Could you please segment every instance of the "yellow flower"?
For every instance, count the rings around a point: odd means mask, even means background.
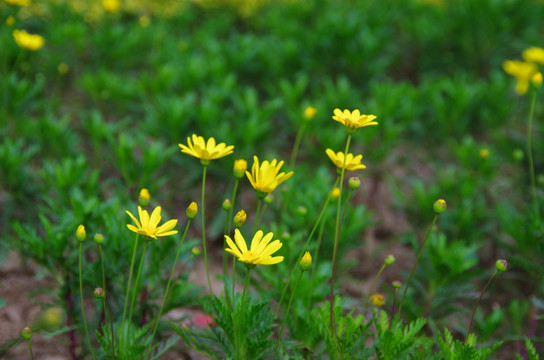
[[[292,171],[288,173],[279,172],[285,161],[277,162],[276,158],[270,162],[265,160],[259,166],[259,161],[257,156],[254,156],[254,162],[252,166],[251,174],[246,170],[246,175],[254,189],[257,191],[258,196],[262,198],[273,191],[277,186],[292,176],[294,172]]]
[[[11,27],[12,26],[15,24],[15,18],[11,15],[6,18],[6,24]]]
[[[503,67],[504,71],[510,75],[514,76],[517,80],[516,88],[516,92],[520,95],[527,93],[529,87],[529,83],[535,76],[538,72],[538,68],[536,64],[527,62],[507,60],[503,63]]]
[[[304,114],[304,116],[306,120],[311,120],[315,115],[317,111],[316,108],[312,107],[313,106],[309,106],[305,109]]]
[[[60,63],[57,68],[59,74],[63,75],[67,73],[69,70],[69,66],[65,63]]]
[[[29,6],[31,3],[31,1],[29,0],[4,0],[9,4],[19,6]]]
[[[128,211],[125,212],[129,215],[136,225],[127,224],[127,228],[132,231],[142,235],[156,239],[160,237],[172,235],[179,232],[176,230],[171,230],[177,225],[177,219],[170,220],[158,227],[157,226],[161,220],[161,207],[157,206],[153,211],[150,217],[147,211],[138,206],[138,210],[140,221],[139,221]]]
[[[356,109],[352,112],[346,109],[343,112],[338,108],[334,110],[333,120],[337,121],[341,123],[345,126],[347,131],[351,133],[355,132],[358,128],[375,125],[378,125],[378,123],[374,121],[377,117],[374,115],[370,115],[360,114],[360,110]]]
[[[150,18],[147,16],[144,15],[139,17],[139,23],[141,27],[145,28],[149,26],[150,22]]]
[[[121,7],[121,1],[119,0],[102,0],[102,5],[105,11],[112,13],[118,12]]]
[[[337,199],[340,195],[340,189],[338,187],[334,187],[332,191],[331,190],[330,195],[333,199]]]
[[[522,56],[525,61],[539,64],[544,65],[544,49],[542,48],[536,47],[532,47],[523,51]]]
[[[485,148],[481,148],[483,149],[480,149],[479,153],[480,157],[484,159],[488,158],[489,154],[489,150]]]
[[[13,36],[18,46],[22,48],[34,51],[38,50],[42,48],[45,42],[44,38],[42,36],[34,34],[30,34],[23,30],[13,30]]]
[[[285,258],[282,256],[278,256],[272,257],[271,255],[282,247],[282,243],[278,240],[271,241],[273,237],[273,233],[269,232],[264,238],[261,230],[257,231],[252,240],[250,249],[248,250],[246,243],[239,229],[235,229],[234,241],[227,235],[224,236],[228,246],[225,250],[238,258],[238,260],[247,264],[246,266],[252,267],[256,265],[269,265],[281,262]]]
[[[385,300],[383,295],[382,294],[376,293],[377,294],[373,294],[369,297],[371,302],[374,305],[372,306],[380,307],[384,305],[385,305]]]
[[[242,178],[245,173],[247,170],[247,161],[244,159],[236,159],[234,163],[233,172],[236,178]]]
[[[193,133],[192,140],[188,136],[187,141],[188,146],[182,144],[178,144],[181,149],[181,152],[195,157],[201,159],[201,163],[205,165],[209,164],[210,160],[218,159],[233,153],[234,146],[230,145],[228,146],[224,143],[217,144],[213,137],[209,138],[207,143],[204,138]]]
[[[344,153],[342,152],[334,153],[334,151],[330,149],[326,149],[326,153],[336,167],[340,172],[345,162],[345,167],[346,171],[350,171],[362,169],[366,169],[366,165],[362,164],[361,165],[362,155],[352,156],[354,154],[348,153],[344,160]]]

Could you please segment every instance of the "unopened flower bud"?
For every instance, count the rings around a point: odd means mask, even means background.
[[[281,234],[282,240],[286,241],[291,239],[291,234],[289,232],[285,231]]]
[[[274,200],[274,196],[270,193],[264,198],[264,200],[266,204],[271,204],[273,201]]]
[[[194,219],[196,216],[198,212],[198,208],[197,203],[193,201],[190,204],[186,210],[186,214],[189,219]]]
[[[104,236],[102,234],[98,233],[94,235],[94,241],[98,244],[102,244],[104,241]]]
[[[22,329],[21,334],[22,337],[27,340],[31,339],[33,334],[32,333],[32,329],[31,331],[30,327],[26,327]]]
[[[200,246],[196,246],[194,247],[193,247],[191,251],[193,256],[197,256],[201,254],[202,252],[202,247]]]
[[[480,148],[479,154],[482,159],[487,159],[489,155],[489,150],[486,148],[482,148],[481,150]]]
[[[57,328],[62,324],[63,320],[63,310],[59,307],[51,307],[46,310],[42,313],[41,313],[36,322],[36,327],[41,329],[42,328],[48,331],[51,331]]]
[[[396,289],[398,289],[402,287],[402,282],[397,280],[396,280],[392,282],[393,287]]]
[[[307,250],[299,261],[299,264],[298,264],[301,271],[305,271],[309,269],[310,268],[312,263],[312,259],[311,255]]]
[[[524,156],[524,154],[523,150],[519,149],[515,149],[512,154],[513,158],[517,161],[519,161],[523,160]]]
[[[359,188],[361,183],[359,177],[351,177],[349,180],[348,184],[350,189],[355,190]]]
[[[393,255],[389,255],[385,258],[384,263],[386,265],[390,265],[394,263],[395,261],[395,257]]]
[[[446,209],[447,205],[445,200],[441,199],[437,200],[436,200],[433,205],[433,209],[436,214],[440,214],[444,212]]]
[[[142,188],[139,194],[139,202],[140,206],[144,207],[148,205],[150,200],[150,194],[147,188]]]
[[[76,233],[76,237],[78,241],[82,242],[84,241],[86,237],[86,233],[84,225],[79,225],[77,230]]]
[[[243,159],[237,159],[236,161],[235,159],[233,171],[235,177],[238,178],[238,179],[243,177],[244,176],[247,169],[247,161]]]
[[[305,206],[301,205],[299,207],[298,205],[297,211],[299,214],[303,216],[307,214],[308,212],[307,208]]]
[[[331,191],[330,195],[332,199],[337,199],[340,195],[340,189],[337,187],[333,187],[335,188]]]
[[[507,261],[503,259],[500,259],[496,261],[496,266],[497,270],[502,272],[507,270],[508,269],[508,265]]]
[[[234,220],[234,224],[236,228],[239,228],[243,226],[247,218],[247,215],[245,211],[243,210],[241,210],[235,215]]]
[[[103,298],[105,296],[105,292],[103,288],[99,287],[98,287],[94,289],[93,294],[96,298]]]
[[[305,109],[304,113],[304,117],[306,121],[312,120],[315,115],[317,111],[316,108],[312,107],[313,106],[309,106]]]
[[[231,199],[225,199],[222,205],[223,210],[228,211],[230,211],[232,208],[232,204],[230,200]]]

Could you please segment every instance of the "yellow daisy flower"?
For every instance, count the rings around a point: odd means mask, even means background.
[[[127,224],[127,228],[132,231],[145,236],[155,239],[158,237],[162,237],[172,235],[179,232],[176,230],[172,230],[176,225],[178,220],[176,219],[170,220],[158,227],[157,226],[161,220],[161,207],[157,206],[153,211],[151,215],[145,210],[138,206],[138,210],[140,221],[128,211],[126,211],[136,225]]]
[[[254,161],[251,173],[246,170],[246,175],[251,184],[256,191],[259,197],[263,198],[270,193],[280,184],[292,176],[295,173],[292,171],[288,173],[283,172],[279,173],[280,170],[284,163],[284,160],[278,163],[276,159],[274,159],[270,162],[265,160],[260,164],[257,156],[254,156]]]
[[[200,159],[203,165],[207,165],[212,160],[218,159],[233,153],[234,146],[230,145],[228,146],[224,143],[217,144],[213,137],[209,138],[207,143],[204,138],[193,133],[192,140],[188,136],[187,141],[188,146],[182,144],[178,144],[182,152]]]
[[[278,240],[271,241],[273,237],[273,233],[269,232],[264,238],[261,230],[257,231],[252,240],[250,249],[247,248],[246,242],[239,229],[235,229],[234,241],[227,235],[224,236],[228,246],[225,250],[238,258],[239,261],[246,263],[246,266],[250,268],[256,265],[271,265],[283,261],[284,257],[282,256],[278,256],[272,257],[271,255],[282,247],[282,243]]]
[[[360,163],[364,155],[359,155],[355,156],[351,153],[348,153],[344,161],[344,153],[342,152],[335,153],[332,149],[326,148],[326,153],[336,167],[339,172],[340,172],[342,168],[345,160],[345,167],[346,171],[350,171],[354,170],[365,169],[366,165]]]
[[[544,49],[542,48],[536,47],[532,47],[523,51],[522,56],[525,61],[539,64],[544,65]]]
[[[19,47],[29,50],[36,51],[42,48],[45,43],[44,38],[40,35],[34,34],[30,34],[24,30],[13,30],[13,36],[15,41]]]
[[[538,68],[536,64],[527,62],[507,60],[503,63],[503,67],[504,71],[510,75],[514,76],[517,80],[516,88],[516,92],[520,95],[526,94],[529,87],[530,81],[538,81]]]
[[[385,300],[383,295],[378,293],[374,293],[376,294],[373,294],[369,297],[371,302],[374,305],[372,306],[380,307],[384,305],[385,305]]]
[[[338,108],[334,110],[333,120],[337,121],[341,123],[345,126],[347,131],[351,133],[355,132],[358,128],[375,125],[378,125],[378,123],[374,121],[377,117],[374,115],[370,115],[360,114],[360,110],[356,109],[352,112],[346,109],[343,112]]]

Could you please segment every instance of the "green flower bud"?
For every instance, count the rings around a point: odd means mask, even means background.
[[[395,261],[395,257],[392,255],[388,255],[384,261],[385,265],[390,265],[394,263]]]
[[[196,202],[192,201],[186,210],[186,214],[189,219],[194,219],[196,216],[198,212],[198,207],[196,203]]]
[[[393,287],[396,289],[400,289],[402,286],[402,282],[400,281],[396,280],[392,282]]]
[[[301,259],[300,259],[298,264],[301,271],[305,271],[309,269],[310,268],[312,263],[312,259],[311,254],[307,251],[306,251]]]
[[[518,148],[513,151],[512,155],[514,159],[514,160],[519,161],[523,160],[524,156],[524,151]]]
[[[93,294],[96,298],[103,298],[105,296],[105,292],[103,288],[99,287],[98,287],[94,289]]]
[[[150,194],[147,188],[142,188],[139,194],[139,202],[140,206],[144,207],[148,205],[150,200]]]
[[[266,204],[271,204],[273,201],[274,200],[274,196],[270,193],[264,198],[264,200]]]
[[[193,256],[199,256],[202,252],[202,247],[200,246],[197,246],[193,247],[191,251]]]
[[[33,334],[32,335],[32,330],[28,327],[26,327],[22,329],[21,334],[22,337],[27,340],[31,339]]]
[[[104,241],[104,236],[102,234],[98,233],[94,235],[94,241],[98,244],[102,244]]]
[[[241,210],[235,215],[234,220],[234,224],[236,228],[239,228],[244,225],[245,222],[247,218],[247,215],[244,210]]]
[[[349,180],[348,184],[350,189],[355,190],[359,188],[361,183],[359,177],[351,177]]]
[[[282,240],[286,241],[291,239],[291,234],[289,232],[285,231],[281,234]]]
[[[76,232],[76,236],[77,240],[81,242],[85,241],[86,235],[86,233],[84,225],[79,225],[77,230]]]
[[[223,210],[228,211],[230,211],[232,208],[232,204],[230,200],[231,199],[225,199],[222,205]]]
[[[440,214],[444,212],[446,209],[447,205],[445,200],[441,199],[437,200],[436,200],[433,205],[433,209],[436,214]]]
[[[305,206],[301,205],[299,207],[298,205],[297,211],[299,214],[303,216],[307,214],[308,212],[307,208]]]
[[[508,269],[508,265],[507,261],[503,259],[500,259],[496,261],[496,266],[497,270],[503,272],[507,270]]]
[[[235,159],[233,171],[235,177],[238,178],[238,179],[243,177],[244,176],[247,169],[247,161],[243,159],[237,159],[236,161]]]

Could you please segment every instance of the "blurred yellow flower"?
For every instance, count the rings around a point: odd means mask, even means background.
[[[352,112],[346,109],[343,112],[338,108],[334,110],[333,120],[337,121],[343,124],[348,132],[353,132],[359,128],[374,125],[378,125],[378,123],[374,121],[377,117],[374,115],[370,115],[360,114],[360,110],[356,109]]]
[[[143,188],[140,190],[139,197],[139,204],[144,207],[148,205],[150,200],[150,193],[148,189],[147,188]]]
[[[508,60],[503,63],[503,68],[506,73],[513,76],[517,79],[516,92],[520,95],[526,94],[528,90],[530,81],[534,80],[538,81],[538,68],[536,64],[527,62]]]
[[[331,190],[330,195],[333,199],[337,199],[340,195],[340,189],[338,187],[334,187],[332,191]]]
[[[251,173],[246,170],[246,175],[252,186],[256,190],[259,197],[263,198],[270,193],[280,184],[291,177],[295,173],[292,171],[288,173],[283,172],[279,173],[280,170],[284,163],[284,161],[280,161],[279,164],[275,158],[270,162],[265,160],[260,164],[257,156],[254,156],[254,161]]]
[[[236,178],[242,178],[245,173],[247,170],[247,161],[244,159],[236,159],[234,163],[233,172]]]
[[[364,155],[359,155],[355,156],[351,153],[348,153],[344,161],[344,153],[340,151],[341,152],[335,153],[332,149],[326,148],[326,153],[335,166],[337,167],[338,171],[341,171],[345,160],[345,167],[346,171],[350,171],[362,169],[366,169],[366,165],[360,163]]]
[[[161,220],[161,207],[157,206],[153,211],[150,217],[147,211],[138,206],[138,210],[140,221],[133,216],[129,211],[126,211],[136,225],[127,224],[127,228],[132,231],[145,236],[155,239],[158,237],[162,237],[172,235],[179,232],[176,230],[171,230],[177,225],[177,219],[170,220],[158,227],[157,226]]]
[[[121,1],[119,0],[102,0],[102,5],[105,11],[112,13],[118,12],[121,7]]]
[[[6,25],[10,26],[10,27],[14,25],[15,24],[15,20],[14,16],[11,15],[6,18]]]
[[[258,265],[269,265],[281,262],[285,258],[282,256],[278,256],[272,257],[273,252],[274,253],[282,247],[282,243],[278,240],[271,241],[274,235],[270,231],[265,237],[261,230],[257,231],[252,240],[250,249],[247,248],[246,242],[239,229],[235,229],[234,241],[227,235],[224,236],[228,246],[225,250],[238,258],[238,260],[247,264],[251,267]]]
[[[42,36],[34,34],[30,34],[24,30],[13,30],[13,36],[18,46],[25,49],[36,51],[42,48],[45,42],[44,38]]]
[[[188,136],[187,141],[187,146],[183,144],[178,144],[181,149],[181,152],[195,157],[201,159],[201,163],[205,165],[209,164],[210,160],[218,159],[233,153],[234,146],[230,145],[228,146],[224,143],[216,144],[215,138],[210,137],[206,143],[205,139],[201,136],[197,136],[196,134],[192,134],[192,141]]]
[[[489,150],[486,148],[482,148],[479,153],[480,157],[484,159],[487,158],[488,158],[489,154]]]
[[[522,56],[525,61],[539,64],[544,65],[544,49],[542,48],[536,47],[532,47],[523,51]]]
[[[384,295],[377,293],[375,294],[373,294],[369,297],[371,302],[374,305],[372,306],[380,307],[386,304],[385,303]]]
[[[141,27],[145,28],[149,26],[150,22],[150,18],[147,16],[144,15],[139,17],[139,23]]]
[[[316,114],[317,111],[316,108],[312,107],[313,106],[309,106],[305,109],[304,113],[304,117],[308,120],[311,120]]]
[[[7,3],[12,5],[21,6],[28,6],[31,4],[31,0],[3,0]]]
[[[62,75],[66,74],[69,70],[69,66],[65,63],[60,63],[57,68],[58,72]]]

